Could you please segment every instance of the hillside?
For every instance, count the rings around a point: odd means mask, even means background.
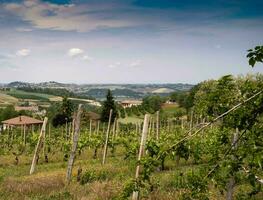
[[[112,90],[116,100],[129,99],[140,99],[148,95],[155,94],[164,95],[168,95],[172,92],[177,91],[188,91],[194,86],[190,84],[175,83],[177,84],[79,84],[63,83],[59,83],[54,81],[38,83],[33,83],[21,82],[15,81],[17,82],[12,82],[8,84],[0,84],[0,87],[15,88],[39,88],[46,89],[44,88],[60,89],[64,89],[77,95],[81,96],[81,98],[86,97],[91,97],[99,100],[103,100],[105,96],[108,89]]]

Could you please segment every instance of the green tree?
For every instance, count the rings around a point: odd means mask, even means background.
[[[256,62],[261,62],[262,64],[263,60],[263,46],[257,46],[253,49],[249,49],[248,51],[249,53],[247,54],[247,58],[249,58],[248,63],[249,61],[249,66],[250,64],[253,68]]]
[[[164,103],[164,99],[163,99],[159,96],[155,95],[157,96],[149,96],[144,98],[143,101],[142,105],[144,109],[150,113],[154,113],[159,110],[161,109],[162,103]]]
[[[108,90],[107,94],[106,99],[103,103],[101,115],[101,121],[104,122],[108,122],[109,118],[109,114],[111,109],[112,109],[112,119],[111,121],[113,122],[115,118],[116,116],[117,118],[117,109],[115,103],[114,98],[112,94],[111,90]]]
[[[55,116],[52,121],[53,126],[56,127],[60,125],[62,125],[66,123],[67,122],[72,121],[73,107],[73,105],[71,101],[66,97],[64,97],[60,108],[59,107],[59,111]]]

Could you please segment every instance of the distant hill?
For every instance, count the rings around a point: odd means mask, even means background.
[[[31,83],[15,81],[8,84],[0,84],[0,87],[17,88],[24,88],[28,87],[33,88],[42,88],[64,89],[77,95],[84,97],[91,97],[95,98],[99,100],[104,100],[105,96],[108,89],[112,89],[114,97],[118,100],[127,99],[140,99],[148,95],[155,94],[162,95],[168,95],[172,92],[177,91],[188,91],[195,85],[178,83],[172,84],[81,84],[61,83],[53,81],[47,82],[35,83]]]

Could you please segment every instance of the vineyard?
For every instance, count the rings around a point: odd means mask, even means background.
[[[193,106],[188,111],[186,116],[175,118],[168,118],[162,110],[151,114],[145,114],[143,124],[139,121],[135,123],[121,123],[119,119],[113,116],[112,109],[108,114],[108,122],[102,122],[98,120],[87,120],[83,114],[83,106],[80,104],[75,113],[72,121],[60,126],[54,127],[49,119],[45,118],[42,126],[29,127],[16,127],[4,130],[0,137],[0,181],[1,185],[0,193],[3,199],[132,199],[254,199],[262,199],[263,195],[262,190],[263,175],[262,170],[263,123],[262,112],[263,99],[262,90],[262,75],[252,77],[234,78],[226,76],[216,81],[204,82],[193,89],[195,98]]]

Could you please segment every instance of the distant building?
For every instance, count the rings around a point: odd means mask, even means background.
[[[176,102],[171,100],[168,100],[164,103],[167,104],[178,104]]]
[[[120,104],[125,108],[129,108],[133,106],[138,106],[142,104],[142,101],[138,100],[123,100],[125,101],[121,101]]]

